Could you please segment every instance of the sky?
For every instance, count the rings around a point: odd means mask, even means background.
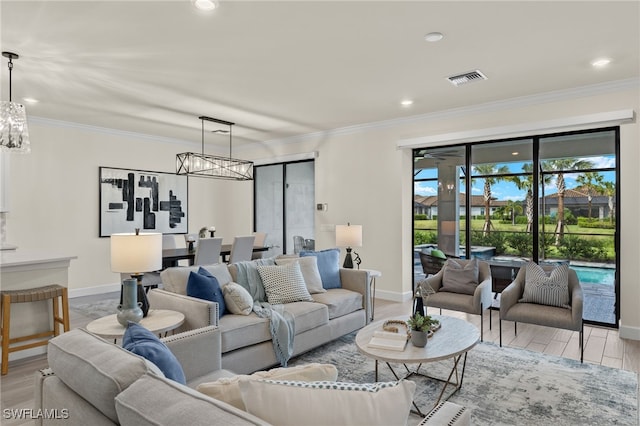
[[[506,200],[523,201],[525,197],[526,193],[518,189],[513,183],[500,181],[491,186],[492,196],[499,200]],[[424,196],[437,195],[437,181],[431,181],[429,182],[414,182],[415,194]],[[613,156],[591,157],[584,159],[592,162],[595,168],[615,168],[615,157]],[[578,186],[577,179],[580,173],[573,173],[569,174],[565,174],[565,181],[567,189],[572,189]],[[472,182],[472,195],[482,195],[483,191],[484,179],[477,179]],[[522,162],[505,163],[511,173],[518,173],[522,172]],[[545,185],[544,191],[545,195],[556,193],[556,179],[554,176],[552,181]],[[437,175],[437,169],[428,169],[421,172],[416,178],[435,178]],[[615,171],[599,172],[604,177],[604,181],[615,182]]]

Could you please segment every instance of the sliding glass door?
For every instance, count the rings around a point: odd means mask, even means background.
[[[421,279],[428,271],[422,268],[421,258],[433,249],[440,249],[447,257],[480,258],[491,264],[495,297],[511,282],[521,265],[530,260],[542,263],[567,263],[577,272],[585,294],[584,319],[588,322],[617,327],[619,316],[617,308],[619,300],[617,228],[618,179],[617,156],[619,145],[619,128],[613,128],[545,136],[539,136],[414,150],[414,281]]]
[[[258,166],[254,167],[254,229],[258,232],[263,232],[267,234],[266,245],[273,247],[269,253],[273,255],[286,253],[290,254],[294,252],[294,236],[301,236],[306,240],[313,241],[315,237],[314,211],[315,203],[315,183],[314,160]]]

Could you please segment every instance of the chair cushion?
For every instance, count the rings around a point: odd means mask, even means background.
[[[335,248],[318,251],[300,251],[300,257],[313,256],[317,257],[318,268],[322,282],[323,289],[341,288],[340,267],[339,257],[340,255],[340,249]]]
[[[175,356],[164,343],[159,340],[152,332],[139,324],[130,322],[122,340],[122,345],[124,349],[143,357],[157,366],[162,372],[166,378],[170,379],[182,384],[186,384],[186,379],[181,365]]]
[[[214,276],[205,269],[200,267],[197,272],[190,272],[187,284],[187,296],[196,297],[202,299],[218,303],[219,309],[219,317],[223,316],[226,312],[226,307],[223,293],[216,277]]]
[[[258,265],[257,268],[263,283],[267,297],[268,304],[283,304],[300,301],[313,301],[307,289],[300,267],[299,263],[291,263],[286,265],[282,265],[266,266]]]
[[[319,303],[302,301],[287,304],[283,306],[284,311],[292,315],[293,316],[295,333],[297,335],[324,325],[328,324],[329,320],[329,315],[327,306]]]
[[[523,293],[523,297],[518,301],[521,303],[533,303],[551,306],[561,307],[570,309],[570,297],[568,284],[569,266],[566,264],[558,265],[547,274],[544,269],[534,262],[528,262],[525,267],[525,283]]]
[[[233,314],[249,315],[252,311],[253,307],[253,298],[245,288],[238,284],[233,282],[230,282],[223,286],[222,290],[224,297],[226,306],[229,312]]]
[[[311,382],[264,380],[245,380],[239,382],[243,400],[248,412],[257,416],[274,425],[338,426],[343,425],[403,425],[407,422],[416,386],[413,381],[386,382],[363,384],[332,382]]]
[[[307,289],[310,294],[322,293],[326,292],[322,285],[322,279],[318,267],[316,256],[296,257],[276,257],[276,264],[283,265],[294,262],[299,264]]]
[[[268,371],[259,371],[249,375],[238,375],[231,377],[221,378],[213,382],[203,383],[197,386],[196,390],[216,399],[223,401],[246,412],[246,408],[243,402],[238,382],[242,379],[251,380],[260,379],[283,380],[310,381],[336,381],[338,373],[336,367],[330,364],[312,363],[293,367],[281,368],[275,368]]]
[[[273,340],[270,333],[270,324],[268,319],[259,317],[253,312],[248,315],[226,315],[220,319],[219,324],[221,335],[221,351],[223,354],[238,348],[243,348],[260,343]]]
[[[441,291],[473,295],[479,283],[479,271],[478,262],[476,258],[466,261],[458,261],[451,259],[448,260],[444,266]]]

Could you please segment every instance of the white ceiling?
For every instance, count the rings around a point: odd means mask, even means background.
[[[20,54],[13,71],[13,100],[21,102],[23,97],[34,97],[41,102],[27,106],[28,116],[65,121],[200,143],[200,114],[234,122],[234,147],[366,123],[389,120],[535,94],[640,77],[640,10],[638,1],[495,1],[408,1],[320,1],[222,1],[219,9],[209,15],[195,10],[190,1],[0,1],[1,49]],[[489,79],[454,88],[445,77],[479,68]],[[228,144],[228,137],[208,133],[204,141],[222,151]],[[8,99],[7,59],[2,57],[2,99]],[[589,62],[602,56],[613,59],[608,68],[594,69]],[[433,31],[443,32],[445,39],[436,43],[425,42],[424,35]],[[410,109],[399,106],[406,97],[415,100]]]

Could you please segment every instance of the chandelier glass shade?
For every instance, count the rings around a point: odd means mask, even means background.
[[[210,117],[202,116],[198,118],[202,121],[202,153],[188,152],[176,154],[176,174],[222,179],[243,181],[246,180],[253,180],[253,162],[239,159],[232,158],[232,139],[231,128],[235,123],[216,119]],[[229,131],[216,131],[216,133],[229,133],[229,157],[206,154],[204,152],[204,121],[210,121],[229,126]]]
[[[27,123],[26,111],[24,105],[11,101],[11,74],[13,66],[12,60],[19,57],[17,54],[9,52],[2,52],[3,56],[9,59],[8,65],[9,73],[9,101],[0,101],[0,149],[13,152],[26,153],[30,153],[30,142]]]

